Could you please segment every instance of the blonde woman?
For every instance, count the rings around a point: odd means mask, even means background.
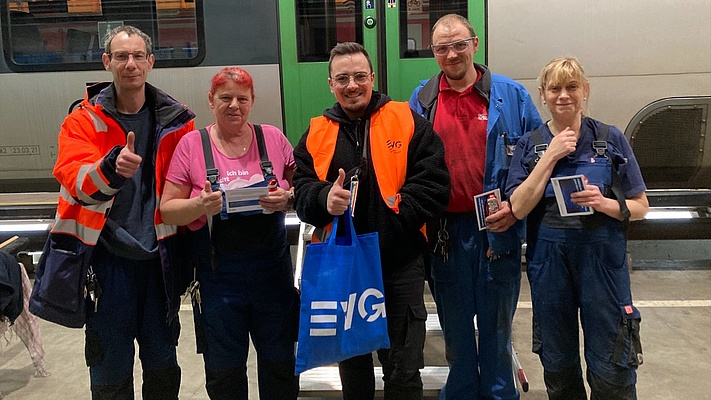
[[[579,348],[578,315],[583,329],[587,379],[594,399],[636,399],[636,368],[643,361],[639,335],[640,314],[632,302],[626,254],[626,224],[629,219],[642,219],[648,210],[645,185],[632,150],[621,131],[584,115],[590,89],[590,84],[577,58],[555,58],[542,70],[539,77],[540,99],[551,114],[551,119],[535,130],[524,135],[518,143],[509,171],[507,192],[514,215],[520,220],[528,216],[527,241],[527,271],[532,293],[534,321],[534,351],[538,353],[544,368],[544,379],[550,399],[578,400],[587,398],[582,376]],[[574,215],[562,216],[555,196],[551,178],[582,175],[575,193],[560,196],[569,210],[578,212]]]

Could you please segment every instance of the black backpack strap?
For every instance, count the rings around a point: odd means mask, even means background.
[[[532,171],[540,159],[548,148],[548,144],[544,142],[541,131],[540,125],[538,128],[531,132],[531,138],[534,145],[534,149],[535,157],[533,157],[529,163],[529,171]]]
[[[612,192],[619,204],[621,213],[625,219],[622,222],[623,229],[627,229],[629,222],[629,218],[631,214],[626,204],[626,200],[623,192],[622,187],[618,173],[618,166],[615,159],[609,155],[607,143],[609,134],[609,125],[600,122],[600,128],[598,132],[597,140],[593,141],[593,147],[598,157],[605,156],[611,164],[612,168],[611,187]]]
[[[201,135],[201,139],[202,143],[203,151],[206,167],[206,175],[207,179],[213,186],[213,190],[215,189],[214,186],[218,183],[219,171],[217,168],[215,168],[211,145],[208,132],[206,128],[200,128],[199,131]]]
[[[267,151],[262,128],[260,124],[255,124],[254,129],[261,161],[260,164],[265,179],[270,176],[273,176],[273,166],[271,162],[268,157]]]

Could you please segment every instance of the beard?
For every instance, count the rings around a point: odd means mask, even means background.
[[[464,78],[466,75],[467,70],[464,68],[460,68],[462,69],[452,70],[445,70],[444,72],[447,78],[450,80],[458,81]]]
[[[340,106],[345,112],[351,116],[357,115],[358,117],[364,113],[370,102],[372,95],[365,94],[360,96],[352,98],[343,98],[339,99]]]

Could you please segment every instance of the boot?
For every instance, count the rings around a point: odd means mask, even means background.
[[[181,369],[177,366],[173,368],[143,372],[143,379],[142,394],[144,400],[177,400],[181,382]]]
[[[591,400],[637,400],[636,392],[636,388],[634,384],[623,386],[619,386],[604,380],[600,377],[592,372],[588,368],[587,375],[587,380],[591,389]]]
[[[91,386],[92,400],[134,400],[133,380],[132,376],[118,384],[112,385],[98,385],[92,384]]]
[[[233,369],[216,371],[216,370],[206,370],[206,390],[211,400],[248,400],[248,384],[246,370],[246,366]]]
[[[299,377],[295,375],[295,363],[293,359],[289,361],[273,362],[266,361],[258,362],[258,376],[260,400],[296,400],[299,392]]]
[[[544,370],[544,380],[549,398],[549,400],[587,400],[587,396],[584,385],[581,368],[579,364],[563,369],[555,372]]]

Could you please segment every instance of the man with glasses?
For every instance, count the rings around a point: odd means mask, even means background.
[[[444,151],[441,139],[435,134],[429,122],[411,111],[407,103],[393,101],[385,95],[373,90],[374,76],[371,61],[365,49],[358,43],[340,43],[331,50],[328,83],[338,102],[319,117],[312,119],[309,128],[295,148],[295,208],[300,219],[315,226],[323,233],[336,215],[342,215],[351,204],[356,233],[379,232],[387,320],[391,348],[378,350],[378,358],[383,367],[385,399],[422,400],[423,390],[419,369],[424,367],[423,350],[424,346],[426,313],[423,296],[426,243],[422,228],[426,221],[436,218],[444,208],[449,191],[449,176],[444,161]],[[339,364],[344,400],[373,400],[375,387],[372,355],[368,353],[345,360]],[[359,183],[353,199],[349,190],[352,178]],[[315,234],[323,240],[325,235]]]
[[[158,199],[174,148],[184,134],[194,129],[192,112],[165,93],[145,82],[155,60],[151,50],[151,38],[134,26],[120,26],[107,33],[102,61],[106,70],[113,74],[113,82],[101,83],[87,88],[87,96],[78,108],[66,117],[59,134],[59,150],[53,174],[61,184],[57,216],[38,268],[29,310],[41,318],[70,327],[86,326],[85,358],[89,369],[93,399],[133,399],[134,339],[138,342],[143,374],[142,399],[177,399],[181,380],[181,371],[177,363],[176,348],[180,328],[178,319],[179,295],[186,289],[176,264],[181,258],[177,226],[162,224]],[[85,299],[71,295],[83,292]]]
[[[434,296],[446,346],[446,355],[450,369],[448,378],[440,393],[440,399],[519,399],[512,372],[511,327],[519,292],[521,269],[520,263],[524,224],[513,216],[509,204],[504,198],[498,210],[486,216],[486,229],[479,231],[474,196],[498,189],[503,193],[509,164],[517,141],[524,133],[541,125],[541,120],[529,95],[523,86],[504,76],[492,74],[486,66],[474,63],[473,58],[478,48],[478,39],[469,21],[458,14],[448,14],[439,19],[432,29],[432,50],[442,71],[415,89],[410,99],[411,108],[434,123],[435,131],[443,138],[447,165],[453,180],[446,212],[437,224],[428,225],[432,256],[430,288]],[[477,327],[479,335],[478,347],[476,337]]]

